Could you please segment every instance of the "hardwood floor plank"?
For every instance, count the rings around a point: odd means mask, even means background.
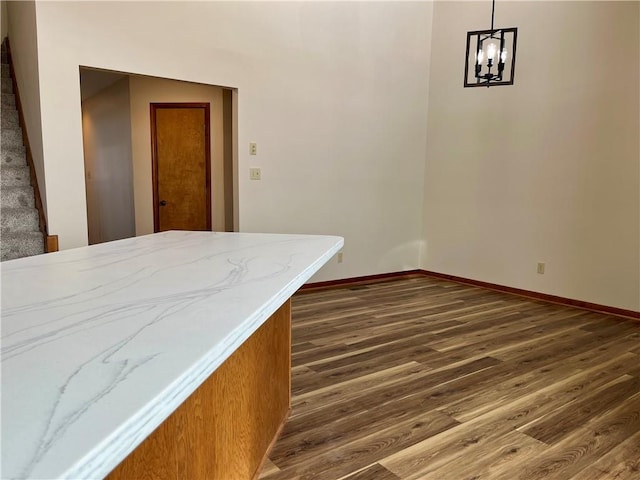
[[[435,371],[434,375],[430,376],[430,372],[407,379],[403,379],[388,385],[383,385],[374,392],[368,391],[361,391],[345,398],[336,398],[334,402],[320,406],[309,413],[297,415],[289,421],[294,429],[298,423],[300,427],[325,423],[338,415],[349,416],[376,408],[391,402],[395,402],[395,408],[403,410],[409,407],[422,412],[435,409],[445,404],[453,398],[457,399],[467,395],[475,388],[475,383],[482,381],[488,384],[495,375],[491,365],[496,363],[494,359],[488,359],[462,366],[458,365]]]
[[[428,412],[397,423],[382,430],[372,432],[367,436],[358,438],[335,450],[331,449],[295,464],[289,469],[304,479],[314,480],[320,476],[324,478],[338,478],[348,473],[373,463],[389,454],[399,451],[449,428],[458,424],[452,419],[438,412]],[[277,459],[274,463],[278,465]]]
[[[304,444],[304,449],[316,454],[326,448],[339,448],[343,445],[373,430],[381,430],[389,423],[395,423],[404,419],[416,411],[416,405],[423,400],[417,396],[412,396],[410,400],[402,402],[388,402],[344,416],[335,418],[334,409],[322,409],[323,417],[319,417],[315,409],[315,416],[306,412],[298,413],[298,410],[304,410],[306,405],[299,406],[294,405],[294,415],[286,426],[282,437],[272,452],[271,459],[281,467],[285,467],[295,455],[294,463],[305,457],[305,453],[299,454],[299,445]],[[431,377],[433,383],[446,383],[448,379],[460,377],[477,370],[495,364],[494,359],[485,359],[462,366],[434,373]],[[390,385],[395,391],[412,386],[417,378],[413,377],[408,382],[400,381],[395,382]],[[320,399],[323,404],[330,403],[331,399],[324,396]],[[422,372],[421,378],[429,377],[431,372]]]
[[[426,356],[434,355],[434,350],[424,345],[412,345],[401,348],[394,348],[368,355],[362,355],[357,363],[347,363],[337,368],[321,367],[313,365],[308,367],[320,374],[323,380],[319,385],[323,386],[338,381],[344,381],[349,379],[356,378],[364,374],[382,370],[388,366],[393,366],[402,364],[411,361],[421,361]]]
[[[621,480],[635,480],[640,478],[640,431],[639,431],[601,457],[591,465],[574,476],[571,480],[608,480],[612,479]]]
[[[293,357],[297,354],[313,349],[318,348],[318,346],[317,345],[312,343],[313,342],[307,342],[297,343],[293,342],[292,345],[292,357]]]
[[[334,335],[340,332],[334,326],[319,324],[308,327],[304,329],[293,329],[292,334],[293,339],[295,335],[295,340],[291,341],[297,343],[302,343],[326,335]]]
[[[292,369],[291,375],[292,377],[292,395],[294,396],[302,394],[308,391],[312,391],[317,388],[317,384],[320,379],[317,373],[307,367],[301,366],[297,366]]]
[[[530,462],[518,475],[517,480],[539,480],[551,478],[570,478],[598,460],[640,430],[640,393],[628,400],[617,408],[608,412],[602,416],[591,421],[586,425],[574,431],[559,443],[549,448],[546,452]]]
[[[634,354],[626,353],[611,359],[609,354],[594,357],[590,352],[578,354],[560,363],[552,363],[519,376],[514,377],[494,385],[492,389],[480,396],[466,397],[458,401],[446,405],[441,410],[462,422],[472,419],[498,407],[512,403],[542,390],[549,391],[556,387],[561,388],[563,393],[574,394],[564,398],[565,405],[569,402],[573,402],[585,392],[600,388],[618,376],[628,374],[629,366],[634,364],[637,359]],[[596,364],[589,368],[588,361],[592,361]]]
[[[328,313],[319,317],[310,312],[303,314],[298,314],[301,318],[300,322],[293,329],[293,331],[303,331],[307,326],[322,325],[331,325],[335,327],[339,327],[344,325],[355,324],[359,322],[365,322],[375,317],[375,311],[368,306],[358,306],[360,307],[347,309],[344,311],[337,311],[331,314]],[[324,340],[324,337],[318,337],[319,340]]]
[[[630,347],[629,350],[630,352],[635,353],[639,355],[640,355],[640,341],[637,346]]]
[[[362,353],[378,348],[381,345],[375,344],[362,346],[358,344],[335,343],[337,344],[316,346],[316,348],[306,350],[306,351],[294,356],[296,363],[304,364],[308,366],[318,363],[327,362],[340,359],[352,355]]]
[[[466,458],[474,455],[473,451],[481,445],[499,445],[502,437],[508,433],[532,422],[571,403],[576,397],[577,393],[587,390],[598,378],[589,372],[582,372],[563,382],[557,382],[535,391],[528,395],[524,395],[511,402],[488,411],[484,414],[469,420],[439,435],[380,461],[381,464],[402,478],[425,475],[462,456]]]
[[[413,351],[419,354],[426,353],[435,355],[438,353],[431,348],[425,346],[425,337],[421,335],[416,335],[396,342],[391,345],[387,343],[380,345],[375,345],[362,349],[355,350],[349,354],[326,358],[307,363],[308,367],[319,373],[326,372],[345,371],[342,367],[352,367],[355,365],[365,365],[376,359],[378,364],[388,359],[393,359],[397,357],[402,357],[405,353]]]
[[[591,419],[637,393],[640,392],[640,378],[632,377],[626,375],[618,378],[598,389],[592,390],[571,405],[571,416],[564,409],[557,411],[543,417],[520,431],[547,444],[555,444],[570,432],[578,428]]]
[[[631,333],[637,331],[637,321],[634,320],[610,317],[606,318],[603,318],[598,321],[582,328],[593,333],[602,333],[611,332],[615,335],[619,335],[623,332],[627,332]]]
[[[495,340],[499,339],[501,341],[505,339],[509,341],[520,336],[531,338],[531,333],[536,332],[544,331],[544,327],[539,325],[529,326],[529,322],[520,321],[529,315],[519,312],[511,312],[506,314],[497,316],[491,318],[491,323],[481,328],[476,322],[470,325],[465,329],[460,328],[441,333],[436,338],[430,345],[433,349],[443,352],[470,345],[481,343],[486,344],[487,341]]]
[[[394,336],[397,341],[400,332],[404,334],[407,328],[416,327],[422,327],[422,332],[432,334],[453,327],[463,325],[459,321],[447,319],[435,321],[426,320],[418,317],[404,316],[399,319],[397,318],[392,322],[386,322],[372,315],[370,315],[365,322],[358,322],[345,329],[341,326],[336,327],[337,333],[333,335],[328,335],[316,341],[324,345],[331,345],[337,342],[342,342],[348,344],[360,344],[365,345],[378,344],[376,337]]]
[[[493,479],[500,475],[506,470],[509,475],[513,475],[513,466],[517,460],[523,461],[541,454],[547,447],[543,443],[516,431],[512,431],[501,435],[499,439],[479,444],[475,449],[467,449],[464,458],[456,457],[439,468],[431,471],[404,476],[403,480],[421,479],[428,480],[439,480],[449,478],[462,480],[467,479],[484,480]]]
[[[318,455],[334,452],[349,447],[364,438],[370,436],[372,432],[380,432],[388,429],[393,430],[401,423],[415,419],[415,411],[408,409],[398,409],[392,404],[385,407],[351,416],[347,419],[327,423],[312,430],[306,430],[305,436],[295,436],[283,437],[271,454],[269,458],[282,469],[315,460]],[[453,426],[459,424],[454,420],[449,420],[448,425]]]
[[[640,322],[629,320],[426,277],[415,277],[374,284],[300,294],[293,298],[292,413],[261,474],[261,479],[380,480],[436,479],[441,480],[564,480],[624,478],[640,480],[638,460],[640,421]]]
[[[354,399],[367,394],[375,394],[381,388],[413,381],[414,379],[428,374],[431,369],[417,362],[410,362],[378,371],[353,379],[337,383],[332,383],[324,387],[319,387],[311,391],[297,395],[292,400],[292,413],[290,419],[302,415],[307,415],[315,410],[326,407],[336,401],[343,403],[350,399]]]
[[[555,325],[534,326],[520,332],[503,335],[499,335],[493,338],[483,341],[469,344],[446,351],[446,355],[442,357],[445,361],[448,359],[462,359],[484,355],[489,355],[497,357],[500,355],[506,355],[515,352],[525,352],[535,350],[539,345],[544,344],[547,338],[553,338],[557,336],[571,336],[573,331],[577,330],[577,327],[573,325],[567,326],[559,323]]]
[[[449,320],[428,322],[418,319],[410,321],[397,322],[398,327],[390,331],[389,330],[371,329],[367,332],[359,335],[355,338],[350,338],[346,343],[354,347],[363,348],[373,346],[378,346],[401,343],[410,337],[415,341],[423,340],[425,341],[430,340],[437,331],[462,324],[454,320]],[[398,333],[398,329],[402,332],[401,337]],[[374,321],[379,323],[380,319],[374,319]],[[365,327],[353,327],[356,328],[367,328]]]

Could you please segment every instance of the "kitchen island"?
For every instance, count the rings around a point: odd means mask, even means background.
[[[288,414],[290,389],[290,296],[343,246],[343,238],[329,236],[187,232],[166,232],[2,263],[2,467],[1,478],[80,478],[252,478]]]

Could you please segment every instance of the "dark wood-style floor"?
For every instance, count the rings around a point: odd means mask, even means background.
[[[418,277],[365,286],[299,294],[294,297],[293,334],[292,413],[262,472],[260,479],[394,480],[401,479],[476,480],[597,479],[640,479],[640,322],[537,301],[425,277]]]

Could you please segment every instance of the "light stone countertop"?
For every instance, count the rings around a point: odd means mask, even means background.
[[[95,479],[106,476],[198,387],[225,360],[302,285],[343,246],[343,238],[326,236],[189,232],[167,232],[5,262],[0,266],[2,283],[1,310],[2,460],[0,478]]]

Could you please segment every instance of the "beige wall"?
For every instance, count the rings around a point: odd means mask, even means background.
[[[4,39],[8,34],[8,24],[7,5],[7,1],[3,0],[0,3],[0,39],[4,40]]]
[[[436,2],[432,36],[432,3],[127,2],[42,2],[37,5],[42,142],[47,153],[47,196],[50,221],[64,248],[86,244],[78,66],[82,65],[238,88],[237,97],[239,184],[239,226],[241,231],[330,233],[346,236],[344,264],[330,263],[314,280],[324,280],[422,267],[436,271],[625,308],[640,309],[640,218],[638,116],[638,2],[498,2],[496,24],[520,27],[515,86],[484,89],[462,89],[465,31],[487,27],[490,14],[487,2]],[[262,182],[248,181],[249,166],[262,167]],[[258,156],[248,156],[248,142],[258,141]],[[548,263],[545,276],[534,273],[537,261]],[[33,2],[19,8],[33,11]]]
[[[638,125],[638,2],[498,2],[496,24],[520,27],[515,86],[484,89],[462,89],[465,31],[487,27],[490,14],[487,2],[436,2],[432,36],[432,3],[337,3],[209,2],[40,2],[37,6],[42,143],[47,155],[47,198],[50,224],[65,248],[86,244],[78,66],[82,65],[238,88],[237,101],[239,182],[239,230],[336,234],[346,236],[344,264],[330,263],[314,280],[324,280],[422,267],[436,271],[625,308],[640,308],[640,217]],[[250,166],[262,167],[262,182],[248,180]],[[548,263],[545,276],[534,273],[537,261]],[[258,156],[248,156],[248,142],[258,142]],[[33,11],[33,2],[19,8]]]
[[[131,122],[130,108],[129,79],[125,77],[82,102],[84,159],[85,164],[88,231],[89,244],[93,244],[135,236],[135,227],[133,193]]]
[[[182,103],[197,102],[210,103],[211,145],[212,226],[214,231],[225,231],[225,211],[223,149],[223,119],[222,88],[213,86],[146,77],[132,76],[130,80],[131,96],[131,131],[133,150],[133,161],[136,221],[136,235],[153,234],[153,198],[150,120],[150,103]]]
[[[59,234],[62,249],[86,244],[86,226],[76,219],[85,212],[78,79],[78,65],[238,88],[237,98],[239,186],[238,197],[240,231],[337,234],[346,237],[344,263],[331,262],[315,280],[348,277],[416,268],[422,235],[421,228],[427,109],[428,67],[432,3],[424,2],[39,2],[38,11],[43,139],[48,160],[56,174],[47,180],[52,230]],[[262,168],[262,181],[249,181],[251,166]],[[258,142],[258,156],[249,156],[248,142]]]
[[[10,38],[14,71],[21,99],[22,108],[40,193],[44,208],[46,213],[48,208],[42,134],[40,101],[41,95],[39,77],[38,46],[38,39],[36,25],[36,6],[34,1],[13,1],[6,4],[8,33]]]
[[[421,265],[424,269],[628,309],[640,310],[640,195],[639,2],[499,2],[496,6],[496,25],[519,27],[515,86],[462,89],[465,31],[486,27],[491,14],[486,2],[439,2],[435,4],[429,102],[429,115],[424,200],[424,250]],[[546,273],[538,276],[535,264],[546,261]]]

